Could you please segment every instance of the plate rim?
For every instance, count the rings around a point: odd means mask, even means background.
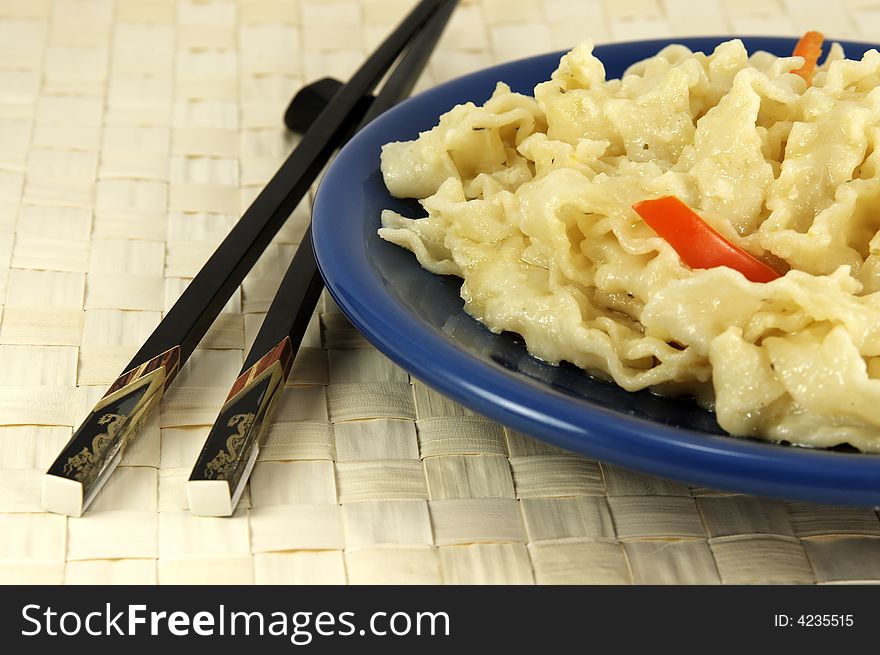
[[[455,401],[513,429],[598,460],[685,483],[788,500],[876,507],[880,504],[880,454],[856,454],[788,446],[730,436],[720,436],[662,424],[589,404],[542,385],[546,394],[533,394],[534,381],[523,375],[490,365],[423,327],[421,323],[376,284],[368,303],[363,293],[371,278],[339,256],[340,237],[347,231],[331,229],[332,218],[347,214],[341,208],[350,195],[326,191],[344,183],[354,154],[387,128],[399,116],[447,95],[451,89],[487,78],[504,81],[503,76],[522,66],[544,66],[568,51],[562,50],[492,66],[440,84],[397,105],[362,130],[339,153],[322,178],[313,203],[312,238],[319,269],[332,298],[351,322],[379,351],[417,378]],[[619,56],[615,52],[638,51],[680,43],[699,51],[723,41],[740,38],[751,51],[771,46],[794,45],[796,37],[717,35],[618,42],[595,46],[598,58]],[[863,50],[879,46],[869,42],[841,40],[842,46]],[[572,420],[585,414],[591,419],[589,428]],[[438,356],[444,365],[436,366]],[[363,211],[357,220],[360,228]]]

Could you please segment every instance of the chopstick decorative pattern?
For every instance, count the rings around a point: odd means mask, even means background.
[[[241,456],[250,452],[251,444],[259,434],[271,405],[276,397],[277,390],[283,387],[292,367],[293,351],[289,337],[285,337],[278,346],[239,376],[233,385],[194,467],[194,471],[201,471],[201,476],[207,480],[227,480],[231,489],[235,489],[247,463],[242,462]],[[227,434],[230,427],[236,427],[236,433]]]
[[[228,401],[236,395],[245,387],[250,384],[264,371],[278,361],[281,366],[286,378],[289,374],[292,365],[294,353],[290,341],[290,337],[286,337],[274,349],[265,355],[255,364],[249,368],[237,378],[230,391],[226,401]]]
[[[83,505],[87,505],[121,458],[127,446],[137,433],[144,419],[158,403],[162,395],[177,375],[180,363],[180,348],[174,347],[139,366],[124,373],[113,383],[64,448],[47,472],[44,494],[57,496],[57,508],[77,514]]]
[[[249,378],[249,382],[227,400],[221,410],[195,466],[199,478],[208,482],[209,487],[189,491],[191,502],[197,506],[215,502],[214,498],[220,498],[221,507],[204,513],[224,515],[231,514],[243,490],[243,482],[247,479],[256,460],[258,449],[256,445],[268,423],[267,419],[279,397],[278,391],[284,386],[292,361],[292,351],[288,340],[271,354],[276,358],[267,366],[256,365],[244,375]]]
[[[43,477],[42,504],[45,510],[79,517],[95,496],[121,458],[121,447],[134,436],[142,420],[156,405],[179,367],[187,360],[242,280],[301,199],[337,147],[362,117],[358,109],[414,35],[444,2],[436,0],[421,0],[332,99],[279,170],[253,202],[134,357],[122,377],[139,370],[171,350],[176,352],[174,370],[160,366],[100,402],[81,426]],[[112,437],[101,422],[105,413],[124,417],[111,424],[116,430]],[[78,454],[83,467],[67,466],[67,459]],[[116,401],[120,412],[110,412],[107,408]]]

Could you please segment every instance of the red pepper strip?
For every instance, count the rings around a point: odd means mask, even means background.
[[[726,266],[740,272],[748,279],[754,282],[768,282],[781,276],[778,272],[746,251],[727,240],[684,203],[673,195],[634,203],[633,208],[654,231],[674,248],[686,265],[692,268],[701,269]]]
[[[813,77],[815,73],[818,60],[821,55],[824,38],[822,33],[815,31],[807,31],[797,44],[793,52],[793,56],[799,56],[804,58],[805,62],[803,66],[797,69],[792,71],[792,73],[799,75],[806,80],[807,84],[811,84]]]

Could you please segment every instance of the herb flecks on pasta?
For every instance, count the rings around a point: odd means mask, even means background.
[[[390,143],[382,149],[382,172],[393,195],[419,199],[428,216],[411,220],[392,211],[383,212],[380,236],[412,251],[422,266],[435,273],[461,277],[466,310],[492,330],[521,333],[531,353],[548,362],[568,361],[629,390],[649,388],[665,394],[692,393],[714,408],[720,425],[730,433],[817,446],[849,443],[865,451],[880,451],[880,146],[880,54],[872,49],[859,60],[847,60],[836,43],[808,82],[792,72],[804,66],[804,58],[747,53],[741,41],[732,39],[707,56],[676,44],[631,67],[620,80],[606,80],[604,68],[586,42],[565,55],[550,80],[536,86],[533,97],[513,93],[502,83],[484,105],[462,104],[440,117],[439,124],[412,142]],[[729,267],[693,268],[631,208],[636,202],[664,196],[677,196],[729,243],[787,273],[768,282],[753,282]]]

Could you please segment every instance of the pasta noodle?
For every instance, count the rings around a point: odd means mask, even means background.
[[[880,451],[880,56],[872,49],[859,60],[848,60],[836,43],[810,84],[793,72],[804,59],[748,52],[737,39],[723,43],[708,55],[673,44],[629,68],[621,79],[608,80],[588,41],[563,56],[551,79],[536,86],[533,97],[514,93],[501,82],[485,105],[461,104],[440,117],[438,125],[411,141],[385,144],[380,167],[392,195],[419,199],[428,217],[408,218],[386,209],[382,215],[381,237],[412,251],[422,266],[437,274],[460,276],[465,310],[493,331],[519,332],[532,355],[554,364],[565,360],[632,391],[649,388],[665,394],[692,393],[714,409],[720,426],[730,433],[820,447],[848,443],[864,451]],[[631,209],[634,202],[665,195],[676,195],[728,240],[755,255],[791,270],[769,283],[754,283],[728,267],[693,269]]]

